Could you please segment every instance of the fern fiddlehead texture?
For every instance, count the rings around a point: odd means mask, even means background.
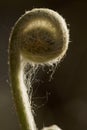
[[[30,91],[31,87],[31,81],[33,77],[32,73],[33,73],[38,69],[39,65],[41,66],[45,66],[45,65],[49,66],[53,66],[53,64],[58,64],[63,57],[65,55],[68,48],[69,36],[69,32],[67,28],[65,20],[56,12],[52,10],[43,8],[38,8],[40,9],[34,9],[25,13],[23,16],[21,16],[14,26],[11,33],[9,41],[9,48],[10,76],[11,84],[13,91],[14,98],[17,110],[23,130],[37,130],[33,115],[32,116],[31,103],[31,99],[29,95],[28,97],[28,91]],[[60,130],[60,128],[55,125],[52,126],[43,128],[43,130]],[[30,77],[26,78],[26,77],[27,66],[31,68],[28,72]]]

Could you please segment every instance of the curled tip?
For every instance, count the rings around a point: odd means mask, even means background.
[[[28,11],[23,15],[20,18],[15,25],[13,31],[12,30],[11,40],[15,41],[15,45],[16,43],[18,44],[17,47],[21,48],[19,49],[21,54],[32,62],[37,63],[48,63],[48,62],[57,60],[58,61],[62,59],[66,52],[68,48],[69,38],[69,32],[67,28],[66,22],[65,21],[60,14],[50,9],[41,8],[37,9],[34,9],[30,11]]]

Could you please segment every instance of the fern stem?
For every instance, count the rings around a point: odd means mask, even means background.
[[[9,41],[9,49],[10,75],[11,84],[13,91],[14,98],[16,107],[20,120],[23,130],[37,130],[36,124],[35,123],[34,118],[32,114],[30,102],[27,92],[27,88],[24,82],[24,77],[23,79],[24,72],[24,68],[27,63],[31,63],[33,65],[43,65],[41,66],[48,65],[52,65],[57,63],[62,59],[66,52],[68,48],[69,36],[68,30],[64,19],[56,12],[49,9],[43,9],[39,8],[41,9],[34,9],[25,13],[23,16],[22,15],[18,21],[17,21],[12,30]],[[51,128],[54,129],[58,128],[54,126],[47,128],[45,129],[47,130]]]

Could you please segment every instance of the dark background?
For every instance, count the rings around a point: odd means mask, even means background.
[[[39,95],[39,99],[38,101],[33,100],[38,104],[36,108],[33,108],[37,110],[36,111],[35,117],[37,124],[38,128],[42,128],[44,125],[47,126],[54,124],[56,124],[60,126],[63,130],[87,130],[87,1],[81,0],[27,0],[6,0],[0,0],[0,130],[20,130],[19,123],[16,113],[9,83],[8,82],[8,64],[7,66],[8,58],[8,52],[7,54],[8,47],[8,43],[10,32],[12,27],[16,21],[21,15],[25,13],[26,10],[29,10],[36,7],[41,7],[50,8],[54,10],[59,12],[66,20],[68,27],[70,30],[70,41],[69,49],[66,56],[63,61],[64,62],[61,62],[56,71],[51,82],[48,82],[48,76],[44,73],[46,72],[39,72],[39,74],[42,80],[42,84],[41,81],[40,81],[37,93],[39,93],[35,95]],[[45,98],[40,98],[41,97],[42,97],[45,96]],[[38,85],[37,82],[35,86]]]

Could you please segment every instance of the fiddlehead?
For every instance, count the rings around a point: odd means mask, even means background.
[[[65,21],[58,13],[48,9],[43,9],[39,8],[41,9],[34,9],[25,13],[21,18],[17,21],[12,30],[9,42],[10,42],[9,47],[9,55],[10,69],[10,73],[11,85],[13,89],[13,93],[17,110],[18,112],[21,123],[24,130],[37,130],[34,120],[31,110],[31,101],[29,97],[28,96],[27,91],[31,89],[32,71],[33,69],[37,70],[39,65],[43,66],[46,65],[52,65],[57,63],[62,59],[66,52],[68,47],[69,37],[68,30]],[[26,78],[26,67],[29,63],[31,67],[29,71],[30,74],[28,78]],[[43,130],[57,129],[59,128],[57,126],[53,126],[48,128],[43,128]]]

